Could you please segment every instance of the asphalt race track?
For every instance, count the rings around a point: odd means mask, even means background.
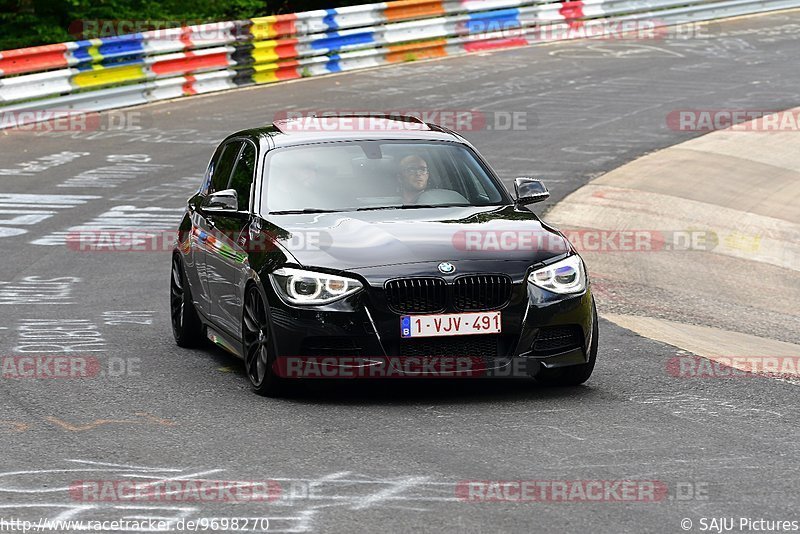
[[[81,252],[63,244],[70,227],[170,228],[179,219],[186,198],[198,185],[214,145],[232,131],[270,121],[276,114],[294,110],[482,110],[489,126],[466,133],[509,185],[518,174],[543,178],[552,190],[550,206],[594,177],[650,152],[701,134],[668,129],[667,114],[678,109],[789,109],[800,103],[800,11],[711,24],[708,37],[655,41],[577,41],[361,72],[163,103],[132,110],[140,128],[86,132],[0,132],[0,356],[77,355],[96,357],[101,371],[96,378],[36,380],[2,378],[0,515],[26,519],[60,516],[76,519],[247,517],[270,518],[269,532],[643,532],[681,532],[684,517],[699,531],[701,517],[797,520],[799,414],[796,384],[767,378],[691,379],[670,375],[667,364],[681,352],[603,321],[596,373],[584,387],[551,390],[524,382],[314,382],[282,401],[254,396],[239,361],[211,345],[195,352],[177,348],[172,338],[168,310],[169,252]],[[86,501],[67,490],[79,480],[145,480],[175,478],[277,482],[282,496],[273,502]],[[460,481],[653,481],[668,492],[653,502],[605,499],[595,502],[467,502],[458,491]],[[503,128],[506,119],[517,114],[517,130]]]

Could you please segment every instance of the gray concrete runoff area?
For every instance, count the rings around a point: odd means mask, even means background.
[[[798,527],[798,381],[786,366],[799,359],[800,130],[771,131],[767,117],[714,133],[670,119],[678,112],[754,110],[797,114],[800,103],[800,11],[715,22],[704,39],[667,39],[656,41],[576,41],[396,66],[178,100],[123,111],[138,114],[140,129],[0,133],[0,357],[56,354],[92,358],[102,372],[83,380],[0,378],[2,456],[0,472],[0,517],[4,520],[163,520],[186,530],[186,522],[225,518],[256,532],[579,532],[616,533],[797,531]],[[278,112],[319,109],[481,110],[491,127],[496,117],[517,116],[517,129],[483,128],[465,132],[511,189],[514,176],[530,175],[545,181],[553,196],[535,211],[581,242],[600,311],[600,348],[595,373],[584,386],[559,389],[509,381],[313,382],[284,400],[253,395],[240,362],[212,345],[193,352],[177,348],[171,335],[168,303],[169,253],[81,253],[64,245],[72,228],[173,228],[198,185],[213,148],[230,132],[271,121]],[[131,481],[151,486],[171,481],[178,494],[196,482],[243,483],[252,489],[249,499],[123,498],[117,490]]]

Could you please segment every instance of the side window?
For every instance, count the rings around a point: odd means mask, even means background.
[[[203,195],[208,194],[211,184],[212,178],[217,167],[220,159],[225,149],[225,145],[220,145],[215,151],[204,176],[203,181],[198,192]]]
[[[225,146],[223,154],[219,159],[211,177],[211,185],[209,191],[211,193],[227,189],[233,168],[242,145],[242,141],[234,141]]]
[[[231,179],[229,187],[236,190],[239,203],[240,209],[247,209],[249,205],[250,191],[256,167],[256,148],[250,143],[245,141],[244,146],[237,160]]]

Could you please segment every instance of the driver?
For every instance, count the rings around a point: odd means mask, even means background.
[[[427,189],[429,180],[429,173],[427,161],[420,157],[415,155],[411,155],[401,159],[400,164],[399,185],[404,204],[411,204],[416,203],[421,194]]]

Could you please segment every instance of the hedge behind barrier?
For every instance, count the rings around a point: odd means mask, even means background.
[[[318,0],[0,0],[0,50],[4,50],[91,38],[100,35],[80,35],[79,31],[92,25],[84,25],[80,21],[133,21],[144,24],[148,21],[159,23],[168,22],[178,24],[182,21],[192,24],[253,18],[268,15],[363,4],[365,0],[328,1]]]

